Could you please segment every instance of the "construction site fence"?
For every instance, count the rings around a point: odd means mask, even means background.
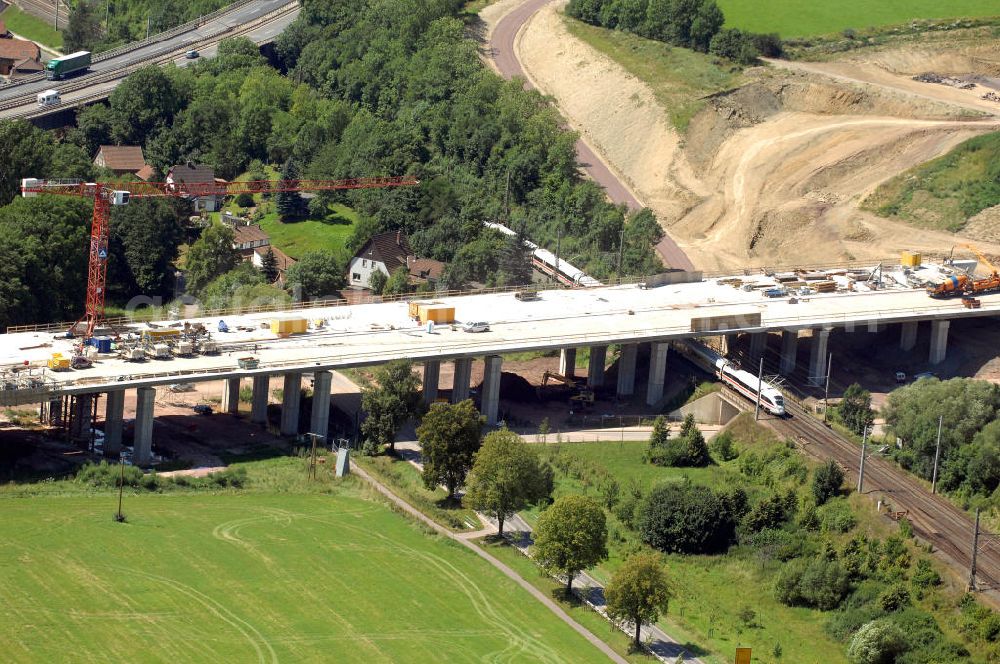
[[[625,276],[608,280],[597,286],[584,287],[580,285],[566,286],[560,283],[505,286],[476,289],[442,290],[424,293],[410,293],[392,296],[369,295],[348,299],[320,299],[295,302],[283,305],[267,304],[198,310],[191,315],[181,318],[208,318],[256,313],[275,313],[347,306],[475,295],[547,290],[558,288],[580,289],[627,285],[643,285],[661,283],[685,283],[676,279],[664,279],[664,275],[681,274],[677,271],[647,275]],[[827,269],[856,269],[873,267],[873,261],[853,261],[848,263],[809,264],[747,268],[742,271],[745,276],[788,271],[815,271]],[[110,317],[103,320],[109,327],[121,327],[136,323],[166,318],[167,307],[155,307],[137,311],[129,316]],[[7,326],[7,333],[36,332],[46,332],[72,329],[76,322],[60,322]],[[715,272],[689,272],[690,281],[721,277],[738,276],[737,272],[731,270]]]

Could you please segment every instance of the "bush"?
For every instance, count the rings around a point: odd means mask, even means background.
[[[732,435],[729,431],[723,431],[714,438],[711,444],[711,449],[719,461],[726,462],[736,459],[739,455],[739,451],[735,447]]]
[[[902,585],[894,585],[888,589],[879,597],[878,602],[879,607],[885,612],[890,613],[898,611],[910,605],[910,594],[906,587]]]
[[[824,504],[831,498],[837,496],[844,481],[844,474],[840,467],[832,459],[818,468],[814,472],[812,484],[812,493],[818,506]]]
[[[893,664],[897,656],[906,650],[906,640],[900,629],[893,624],[885,620],[875,620],[866,624],[859,629],[852,639],[848,649],[848,656],[853,664]]]
[[[856,518],[848,502],[844,499],[839,499],[831,501],[817,509],[817,514],[823,531],[834,533],[845,533],[854,528],[857,522]]]
[[[745,512],[746,495],[739,491],[729,495],[714,492],[710,488],[685,482],[663,484],[653,489],[642,504],[638,514],[637,527],[643,540],[655,548],[668,552],[691,553],[711,553],[725,551],[733,541],[737,522]]]
[[[236,205],[242,208],[248,208],[254,206],[254,201],[253,197],[250,193],[244,192],[238,195],[235,200]]]
[[[665,423],[659,424],[662,418],[658,418],[651,435],[647,455],[650,462],[658,465],[676,467],[703,467],[709,465],[712,461],[705,441],[692,415],[688,415],[685,419],[678,437],[673,439],[668,438]]]
[[[916,564],[912,577],[911,582],[915,587],[923,589],[938,585],[942,582],[940,576],[927,559],[919,559]]]
[[[848,574],[837,560],[828,560],[822,557],[818,557],[811,560],[795,560],[784,567],[776,580],[775,595],[777,600],[789,606],[806,606],[826,610],[831,610],[837,607],[846,595],[849,589]]]
[[[113,465],[103,460],[99,464],[88,463],[82,466],[76,476],[76,481],[96,487],[118,487],[122,474],[122,470],[118,463]],[[124,486],[139,487],[143,479],[143,472],[140,468],[133,466],[124,466]]]

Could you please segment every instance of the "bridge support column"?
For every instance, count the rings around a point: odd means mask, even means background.
[[[222,412],[233,415],[238,415],[239,405],[239,394],[241,386],[241,379],[238,377],[224,379],[221,406]]]
[[[427,405],[434,403],[438,396],[438,392],[440,376],[440,361],[436,360],[429,360],[424,362],[423,367],[423,402]]]
[[[666,342],[651,342],[649,373],[647,388],[646,403],[649,406],[656,406],[663,396],[669,344]]]
[[[251,422],[258,424],[267,424],[267,412],[269,392],[269,375],[254,375],[253,380],[251,407]]]
[[[93,400],[95,395],[91,394],[78,394],[75,398],[70,418],[70,437],[71,441],[89,440],[92,426]]]
[[[915,321],[901,323],[900,349],[904,351],[912,351],[916,345],[918,330],[918,322]]]
[[[765,332],[758,332],[750,334],[750,345],[749,356],[754,363],[758,363],[765,353],[768,339],[768,334]]]
[[[155,389],[150,387],[139,387],[137,391],[137,400],[134,433],[133,463],[138,466],[146,466],[151,463],[152,455],[151,451],[154,417]]]
[[[780,373],[783,375],[788,375],[794,372],[797,362],[798,330],[784,330],[782,333],[782,342],[780,366]]]
[[[454,361],[454,370],[451,403],[458,403],[469,398],[471,377],[472,362],[472,358],[459,358]]]
[[[486,421],[487,426],[496,426],[498,419],[498,415],[501,375],[502,363],[502,357],[497,355],[485,356],[485,367],[484,380],[481,398],[481,411]]]
[[[605,382],[605,367],[607,351],[607,346],[590,346],[590,352],[588,378],[588,383],[591,388],[595,389],[603,386]]]
[[[331,371],[318,371],[314,374],[310,432],[319,435],[321,441],[326,442],[328,433],[332,375]]]
[[[299,434],[299,417],[301,394],[301,373],[291,372],[284,375],[283,380],[283,388],[280,433],[284,436],[293,436]]]
[[[573,377],[575,372],[576,356],[576,348],[564,348],[560,350],[560,359],[558,372],[562,375],[569,377]]]
[[[634,343],[622,345],[618,365],[617,394],[619,398],[632,396],[634,393],[636,364],[638,345]]]
[[[739,333],[730,333],[724,335],[724,354],[729,355],[734,352],[738,344]]]
[[[828,344],[830,333],[832,328],[813,329],[810,353],[809,384],[813,386],[824,385],[828,368]]]
[[[124,400],[125,394],[124,390],[114,390],[108,392],[106,397],[104,453],[105,456],[117,458],[121,451],[124,409]]]
[[[939,364],[945,360],[947,351],[948,335],[950,324],[950,320],[933,320],[932,324],[929,363],[933,365]]]

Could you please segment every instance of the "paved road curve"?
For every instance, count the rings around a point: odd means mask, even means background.
[[[518,76],[528,78],[517,56],[515,44],[518,33],[533,15],[552,0],[526,0],[500,20],[494,29],[490,42],[490,51],[495,64],[500,74],[509,79]],[[604,188],[609,198],[616,204],[625,204],[631,211],[643,207],[632,193],[581,138],[576,143],[577,156],[585,172],[596,182]],[[656,248],[663,261],[670,267],[688,270],[695,269],[685,252],[666,234]]]

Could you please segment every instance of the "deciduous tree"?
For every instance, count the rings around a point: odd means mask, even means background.
[[[425,486],[430,490],[442,484],[447,487],[449,499],[453,497],[457,488],[463,484],[481,444],[481,432],[484,420],[470,399],[454,405],[445,403],[433,404],[416,431],[421,447],[421,454],[424,466],[422,475]]]
[[[297,288],[301,298],[332,298],[345,285],[344,266],[342,259],[332,251],[326,250],[315,250],[304,253],[286,272],[285,281],[286,289],[295,294]]]
[[[858,383],[854,383],[845,390],[842,400],[838,408],[838,414],[845,425],[856,434],[861,435],[865,429],[870,426],[874,420],[874,413],[871,407],[871,396],[870,392],[862,388]]]
[[[362,408],[366,414],[361,426],[361,431],[370,449],[383,445],[388,445],[390,451],[394,451],[395,436],[399,428],[405,421],[416,413],[419,403],[419,378],[413,373],[411,363],[404,360],[397,360],[382,366],[375,372],[372,386],[362,389]]]
[[[185,257],[185,273],[188,292],[200,294],[202,290],[210,281],[232,269],[239,261],[239,255],[233,247],[234,233],[231,228],[220,223],[215,223],[204,229],[200,237],[190,247]]]
[[[504,521],[518,511],[548,497],[552,490],[551,470],[541,462],[536,451],[522,441],[516,433],[503,429],[488,434],[485,438],[466,481],[466,504],[476,510],[484,512],[494,517],[498,522],[499,536],[503,535]]]
[[[558,499],[541,514],[534,535],[534,555],[536,560],[546,571],[562,573],[567,577],[566,593],[572,591],[572,581],[576,574],[606,559],[608,554],[606,545],[607,537],[606,517],[600,504],[590,496],[568,495]]]
[[[673,593],[666,575],[663,562],[658,555],[648,553],[635,555],[627,559],[617,571],[607,585],[605,592],[608,616],[618,624],[630,623],[634,629],[634,645],[637,649],[641,647],[640,631],[642,625],[655,622],[661,614],[666,612]]]

